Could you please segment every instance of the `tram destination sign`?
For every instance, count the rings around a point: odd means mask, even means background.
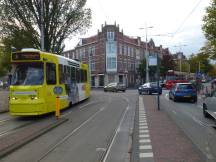
[[[12,60],[40,60],[40,53],[36,52],[21,52],[17,53],[12,53]]]

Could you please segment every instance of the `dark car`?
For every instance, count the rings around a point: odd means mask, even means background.
[[[203,104],[203,113],[205,117],[209,117],[212,116],[215,120],[216,118],[216,90],[214,90],[210,95],[206,95],[206,97],[204,97]]]
[[[171,99],[176,102],[176,101],[183,100],[187,100],[193,102],[197,102],[197,93],[196,88],[192,85],[194,84],[188,83],[176,83],[169,92],[169,99]]]
[[[146,83],[140,86],[138,89],[139,94],[147,94],[151,95],[153,93],[157,93],[162,94],[162,89],[160,85],[158,89],[158,87],[156,82],[148,82],[150,83]]]
[[[126,90],[126,85],[125,84],[114,82],[116,83],[109,83],[108,85],[104,86],[104,92],[110,91],[115,92],[121,91],[125,92]]]

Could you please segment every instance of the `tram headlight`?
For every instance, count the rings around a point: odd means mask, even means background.
[[[37,100],[39,98],[36,96],[31,96],[32,101],[33,100]]]
[[[17,97],[12,97],[12,100],[17,100]]]

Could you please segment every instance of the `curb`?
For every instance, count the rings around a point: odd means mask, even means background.
[[[69,120],[66,118],[62,118],[58,119],[55,123],[54,121],[53,123],[48,125],[41,129],[33,133],[29,136],[26,138],[19,140],[21,141],[16,141],[11,143],[6,147],[1,150],[0,151],[0,158],[4,157],[5,156],[19,148],[23,146],[29,142],[44,134],[49,131],[53,129],[67,121]],[[16,133],[18,132],[15,132],[15,133],[8,135],[7,138],[11,138],[9,137],[12,136]]]

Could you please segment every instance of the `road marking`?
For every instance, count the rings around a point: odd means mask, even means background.
[[[171,111],[176,115],[178,113],[174,110]]]
[[[102,162],[106,162],[108,156],[111,150],[112,146],[113,145],[118,133],[118,129],[119,131],[121,126],[123,122],[123,120],[124,120],[127,113],[130,107],[129,105],[129,101],[128,98],[123,97],[127,102],[128,105],[125,111],[124,112],[124,113],[121,119],[117,129],[115,133],[109,146],[106,153]]]
[[[149,139],[141,139],[140,138],[139,143],[151,143],[151,140]]]
[[[143,158],[153,158],[153,155],[151,142],[148,128],[147,123],[147,117],[145,113],[142,112],[145,112],[145,108],[142,97],[139,97],[139,152],[140,150],[139,155],[140,159]]]
[[[141,158],[146,158],[153,157],[153,153],[151,152],[147,153],[140,153],[139,156]]]
[[[148,129],[148,126],[140,126],[139,128],[140,130],[143,129]]]
[[[139,130],[140,133],[149,133],[149,130]]]
[[[147,123],[139,123],[140,126],[147,126]]]
[[[147,149],[152,149],[152,146],[150,145],[142,145],[138,148],[141,150],[147,150],[145,149],[149,150]]]
[[[141,134],[140,133],[139,138],[149,138],[150,137],[149,134]]]

